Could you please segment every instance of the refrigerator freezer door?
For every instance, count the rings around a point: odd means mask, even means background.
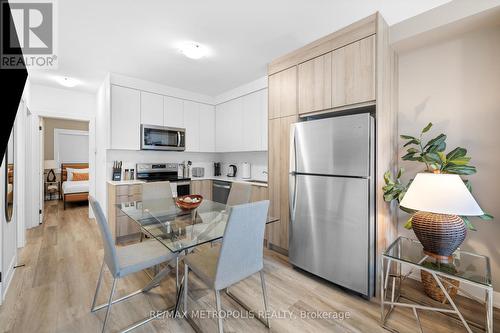
[[[373,264],[370,258],[370,241],[370,210],[369,203],[370,183],[368,179],[356,178],[330,177],[305,175],[295,175],[295,199],[290,224],[290,241],[289,258],[292,264],[296,266],[342,286],[366,295],[371,292],[370,283],[370,270]]]
[[[367,114],[362,114],[329,118],[298,123],[293,125],[292,132],[294,139],[291,149],[295,149],[295,165],[290,166],[292,170],[298,173],[344,176],[366,177],[370,176],[370,140],[371,116]]]

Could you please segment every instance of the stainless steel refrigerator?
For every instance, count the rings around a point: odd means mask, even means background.
[[[293,124],[291,128],[290,153],[290,208],[289,259],[293,265],[368,297],[372,296],[374,289],[374,255],[375,249],[374,232],[375,228],[374,197],[374,122],[369,113],[312,120]]]

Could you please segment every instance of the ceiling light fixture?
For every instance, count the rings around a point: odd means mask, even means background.
[[[56,77],[55,80],[60,84],[66,87],[74,87],[80,83],[81,82],[77,80],[72,78],[66,77]]]
[[[199,43],[191,41],[186,41],[188,42],[183,42],[178,45],[178,47],[179,51],[187,57],[193,59],[199,59],[209,54],[209,52],[208,48]]]

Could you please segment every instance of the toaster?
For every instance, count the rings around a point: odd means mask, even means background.
[[[203,177],[204,175],[204,168],[202,167],[193,167],[192,170],[192,177]]]

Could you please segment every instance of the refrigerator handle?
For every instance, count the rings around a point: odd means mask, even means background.
[[[295,131],[295,124],[292,124],[290,128],[289,147],[289,173],[292,174],[296,172],[296,158]]]
[[[296,174],[295,176],[296,168],[296,151],[295,136],[295,124],[292,124],[290,130],[290,145],[289,150],[290,148],[289,172],[289,205],[290,219],[290,223],[294,223],[295,218],[296,190]],[[290,228],[291,233],[292,228]]]
[[[295,220],[296,200],[296,184],[297,180],[296,179],[296,175],[290,172],[289,177],[289,204],[290,224],[293,224]],[[291,232],[292,228],[289,228],[290,232]]]

